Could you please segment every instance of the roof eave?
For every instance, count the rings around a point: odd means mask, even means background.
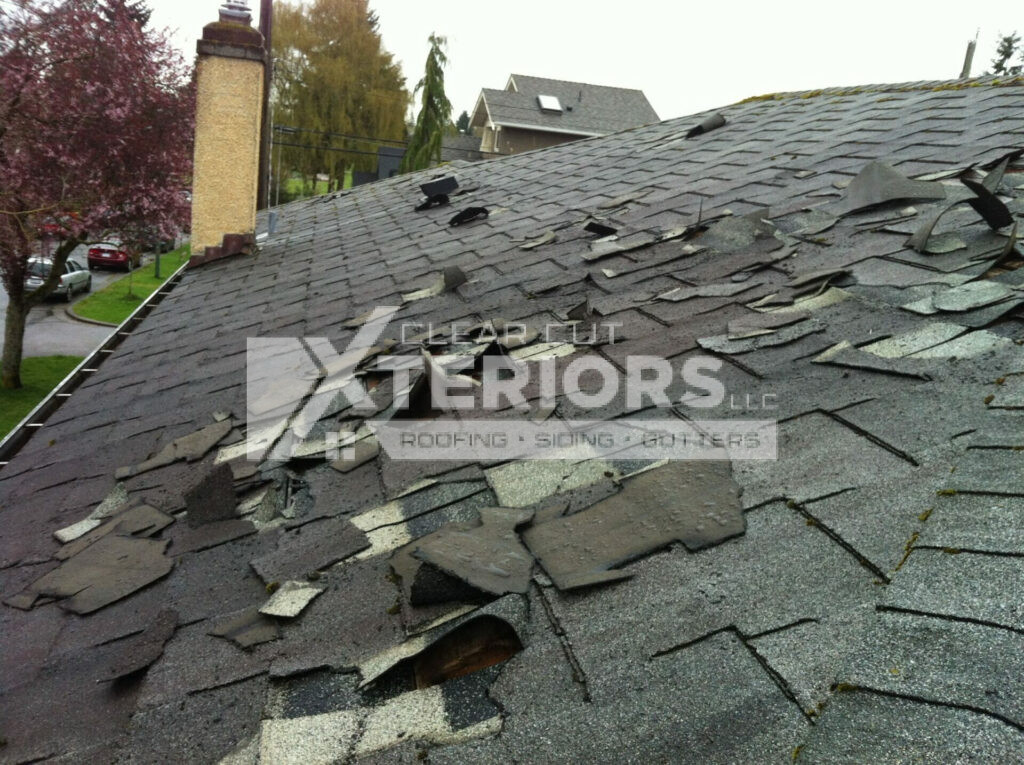
[[[492,124],[504,128],[510,128],[523,129],[558,134],[571,135],[583,137],[599,137],[609,134],[605,132],[596,132],[558,128],[554,128],[546,126],[500,121],[495,121],[491,118]]]

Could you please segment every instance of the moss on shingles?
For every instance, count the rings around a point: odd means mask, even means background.
[[[736,105],[756,102],[795,99],[810,99],[825,95],[835,97],[849,96],[865,93],[898,93],[955,91],[980,87],[1007,87],[1024,85],[1024,75],[1003,80],[996,79],[987,81],[978,79],[949,81],[935,84],[909,85],[893,85],[874,87],[858,87],[762,94],[741,100]],[[895,100],[895,97],[890,96],[877,101]]]
[[[904,554],[893,570],[895,572],[900,570],[909,558],[920,535],[919,532],[914,532],[906,543],[904,549]]]

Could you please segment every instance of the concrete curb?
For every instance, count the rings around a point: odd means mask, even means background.
[[[116,327],[121,326],[118,324],[86,318],[78,315],[72,310],[74,304],[64,306],[64,311],[67,316],[73,320],[82,323],[93,325],[109,327]]]

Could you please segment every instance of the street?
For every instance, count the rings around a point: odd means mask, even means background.
[[[63,300],[51,297],[31,310],[27,322],[24,345],[24,356],[68,355],[85,356],[103,341],[112,331],[111,327],[89,324],[71,319],[65,312],[67,305]],[[105,271],[97,270],[92,272],[92,290],[96,291],[124,275],[124,271]],[[6,291],[0,287],[0,338],[4,327],[8,297]],[[70,257],[86,267],[86,247],[82,245]],[[89,293],[81,293],[75,297],[74,303],[82,299]],[[143,263],[147,262],[153,255],[143,255]]]

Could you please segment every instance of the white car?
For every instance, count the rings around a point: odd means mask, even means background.
[[[90,292],[92,284],[92,275],[81,264],[69,258],[64,265],[64,272],[61,276],[60,281],[52,294],[63,298],[70,303],[75,292]],[[33,258],[29,260],[25,286],[27,290],[33,290],[41,286],[48,277],[52,267],[52,260],[40,258]]]

